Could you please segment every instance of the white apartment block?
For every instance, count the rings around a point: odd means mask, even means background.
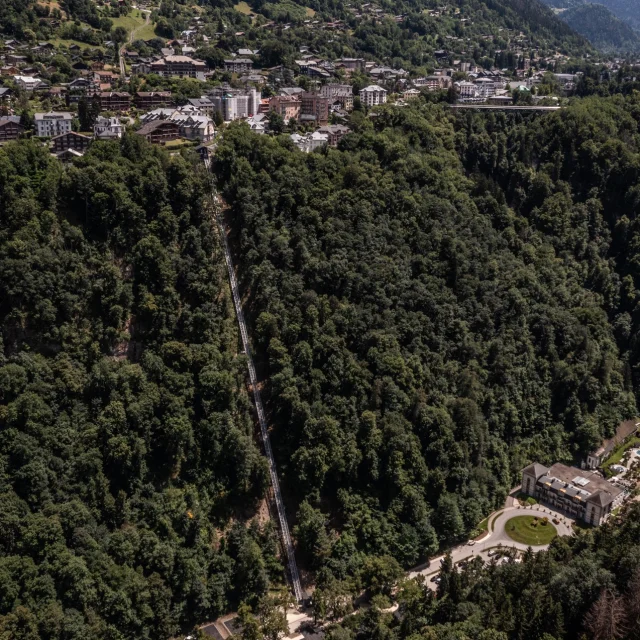
[[[477,97],[478,93],[477,87],[474,83],[466,81],[456,82],[455,85],[461,99],[464,99]]]
[[[378,85],[370,85],[360,90],[360,98],[362,105],[370,107],[378,105],[385,104],[387,100],[387,91]]]
[[[34,117],[36,130],[37,137],[51,137],[67,133],[71,131],[72,114],[67,112],[49,112],[47,113],[36,113]]]

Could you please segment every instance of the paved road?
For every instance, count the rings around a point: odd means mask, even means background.
[[[251,353],[246,323],[244,317],[240,295],[227,237],[226,229],[220,211],[219,200],[212,182],[212,196],[217,223],[220,231],[235,309],[243,346],[247,359],[250,381],[259,422],[265,452],[267,456],[271,480],[283,544],[287,557],[290,577],[295,598],[297,602],[301,602],[304,596],[295,557],[293,544],[289,528],[279,483],[276,466],[270,443],[270,439],[256,373]]]
[[[472,545],[466,544],[454,548],[451,552],[453,562],[457,563],[468,558],[479,556],[486,560],[489,560],[488,551],[499,546],[513,548],[523,551],[527,549],[530,545],[515,542],[506,534],[505,527],[508,520],[517,515],[539,515],[559,519],[559,524],[555,526],[560,536],[568,536],[573,534],[571,526],[572,520],[566,516],[547,507],[536,505],[532,507],[525,507],[515,506],[502,509],[497,516],[493,515],[492,530],[484,538]],[[428,567],[414,570],[408,574],[410,578],[420,575],[431,576],[440,570],[440,561],[444,556],[432,559]],[[535,552],[546,549],[549,545],[538,545],[532,547]]]

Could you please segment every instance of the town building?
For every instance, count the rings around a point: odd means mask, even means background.
[[[215,132],[215,126],[211,118],[190,105],[185,105],[181,107],[173,109],[164,109],[160,108],[147,113],[141,118],[144,124],[154,121],[172,121],[178,126],[179,132],[179,136],[191,140],[199,140],[205,142],[213,139]]]
[[[28,92],[34,91],[34,90],[48,86],[49,85],[36,77],[21,75],[15,75],[14,80],[17,86]]]
[[[96,138],[101,139],[109,140],[122,138],[124,131],[124,127],[116,117],[106,117],[98,116],[95,121],[94,126],[94,134]]]
[[[170,120],[156,120],[146,123],[135,134],[142,136],[150,142],[154,144],[164,144],[167,142],[178,139],[180,135],[178,124]]]
[[[459,95],[460,99],[467,99],[474,98],[478,96],[478,91],[476,86],[474,83],[467,81],[461,81],[455,83],[456,88]]]
[[[378,85],[370,85],[360,90],[360,99],[363,106],[368,106],[368,107],[385,104],[387,100],[387,91]]]
[[[205,142],[212,140],[215,134],[215,126],[212,120],[207,116],[203,114],[197,115],[191,114],[181,115],[178,111],[170,120],[178,125],[180,137],[190,140],[199,140]]]
[[[246,121],[250,128],[252,132],[261,135],[266,133],[268,129],[268,115],[264,113],[259,113],[247,119]]]
[[[329,107],[329,99],[313,92],[305,92],[301,94],[301,101],[300,120],[304,122],[314,122],[319,125],[323,125],[328,123]]]
[[[347,126],[343,125],[327,125],[319,128],[317,132],[322,134],[326,134],[327,136],[328,145],[332,147],[336,147],[343,136],[350,132],[350,130]]]
[[[172,101],[172,93],[169,91],[155,91],[151,92],[136,92],[134,99],[135,107],[141,110],[149,110],[169,105]]]
[[[193,98],[188,100],[188,103],[202,113],[212,118],[216,110],[214,103],[210,99],[205,96],[200,97],[202,98]]]
[[[45,113],[35,113],[34,117],[36,133],[37,137],[51,137],[66,133],[71,131],[72,114],[67,112],[52,112]]]
[[[342,58],[335,61],[335,66],[343,68],[345,71],[350,72],[357,71],[364,72],[366,64],[364,58]]]
[[[151,73],[155,73],[165,77],[190,77],[205,81],[206,64],[202,61],[183,55],[168,55],[161,59],[152,63],[150,69]]]
[[[126,92],[101,92],[94,94],[93,99],[98,102],[101,111],[112,111],[116,112],[129,111],[131,104],[131,95]]]
[[[403,92],[403,99],[405,100],[409,100],[414,99],[420,97],[421,93],[420,90],[412,88],[407,90]]]
[[[73,149],[66,149],[57,153],[53,154],[59,161],[65,163],[65,164],[70,163],[75,159],[82,157],[84,153]]]
[[[92,137],[70,131],[66,133],[56,136],[51,139],[51,149],[52,153],[57,154],[68,149],[74,150],[83,154],[89,147],[92,141]]]
[[[99,89],[98,85],[92,78],[84,77],[77,77],[68,84],[68,92],[72,94],[86,95],[96,91]]]
[[[633,420],[623,422],[619,425],[614,436],[612,438],[605,440],[599,448],[588,454],[586,460],[582,462],[582,467],[589,470],[598,469],[609,456],[614,449],[628,440],[637,433],[640,424]]]
[[[241,73],[251,71],[253,67],[253,60],[246,58],[233,58],[224,60],[224,67],[225,71],[235,73]]]
[[[487,98],[495,95],[496,91],[496,83],[492,79],[481,77],[476,79],[475,84],[477,91],[478,96],[483,98]]]
[[[302,101],[298,95],[280,95],[278,96],[274,96],[269,99],[269,110],[278,113],[287,122],[291,119],[299,119],[301,111]]]
[[[219,110],[223,115],[224,120],[228,122],[241,118],[246,118],[259,113],[261,102],[261,93],[256,89],[243,90],[233,89],[229,87],[222,86],[220,87],[215,87],[207,96],[214,105],[214,110]]]
[[[20,116],[5,116],[0,118],[0,143],[17,139],[23,133],[24,129],[20,123]]]
[[[309,153],[317,149],[328,145],[328,135],[324,133],[315,132],[311,134],[303,135],[294,133],[290,136],[293,143],[301,152]]]
[[[593,471],[583,470],[558,463],[549,468],[539,463],[534,463],[522,470],[522,492],[575,518],[596,526],[600,525],[608,519],[612,511],[621,504],[625,496],[621,488],[607,481],[599,474]]]
[[[321,87],[319,93],[320,95],[329,99],[329,103],[333,105],[338,104],[346,111],[351,111],[353,108],[353,89],[351,85],[340,84],[336,83],[327,83]]]

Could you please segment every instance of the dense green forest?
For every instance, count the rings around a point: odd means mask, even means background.
[[[292,150],[289,140],[252,136],[244,125],[229,128],[217,152],[216,172],[230,209],[228,217],[253,328],[252,332],[266,382],[278,460],[292,498],[300,506],[297,534],[302,558],[323,581],[350,579],[370,554],[389,556],[408,567],[443,545],[460,540],[503,500],[526,461],[574,460],[611,434],[620,419],[635,415],[638,381],[638,254],[636,232],[640,99],[634,98],[586,99],[557,114],[527,118],[511,115],[468,115],[455,120],[444,106],[427,104],[381,110],[374,120],[353,115],[354,133],[341,140],[340,149],[305,155]]]
[[[43,147],[31,142],[10,143],[0,150],[0,314],[3,323],[0,362],[0,637],[7,640],[166,639],[177,631],[226,612],[244,600],[252,603],[283,577],[273,528],[256,520],[245,527],[268,482],[267,466],[253,440],[253,422],[244,385],[246,365],[237,352],[238,338],[226,283],[224,263],[205,199],[205,183],[190,161],[151,147],[138,136],[126,136],[121,144],[96,142],[83,158],[67,170]]]

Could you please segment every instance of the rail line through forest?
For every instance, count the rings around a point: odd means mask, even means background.
[[[278,518],[283,545],[287,558],[289,573],[295,600],[300,603],[303,599],[303,593],[295,556],[293,545],[279,483],[275,461],[270,443],[270,439],[255,368],[252,356],[237,282],[223,218],[213,178],[211,176],[211,193],[215,218],[220,232],[235,310],[244,350],[247,357],[248,371],[261,433],[264,449],[267,456],[270,476]],[[209,162],[205,163],[209,169]]]

